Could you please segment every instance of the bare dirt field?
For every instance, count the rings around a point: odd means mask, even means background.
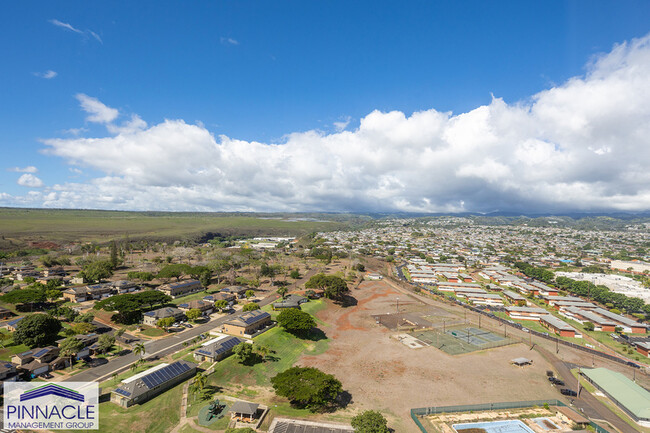
[[[518,344],[461,355],[451,356],[433,347],[411,349],[390,336],[394,333],[376,322],[372,316],[396,311],[396,297],[405,296],[382,281],[363,282],[350,293],[358,300],[357,304],[346,308],[334,305],[316,315],[328,325],[322,329],[331,339],[329,348],[325,353],[315,356],[303,356],[298,363],[304,366],[314,366],[334,375],[342,381],[344,387],[352,396],[351,410],[377,409],[386,414],[390,425],[398,432],[419,432],[410,418],[410,409],[417,407],[555,398],[561,398],[560,393],[546,382],[545,371],[551,367],[539,354],[523,344]],[[510,360],[523,356],[532,359],[534,365],[524,368],[511,366]],[[410,297],[407,303],[400,304],[400,312],[415,311],[423,307]]]

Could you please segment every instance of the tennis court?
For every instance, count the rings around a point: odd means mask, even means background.
[[[439,330],[428,330],[416,331],[409,334],[414,337],[451,355],[457,355],[490,348],[505,346],[515,342],[487,330],[473,327],[455,327],[451,329]]]

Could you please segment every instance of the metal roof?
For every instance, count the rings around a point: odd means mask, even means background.
[[[589,378],[591,381],[617,401],[630,412],[639,418],[650,419],[650,392],[635,383],[622,374],[603,368],[596,368],[594,369],[582,369],[582,374]]]

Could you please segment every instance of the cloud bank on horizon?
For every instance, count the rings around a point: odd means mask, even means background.
[[[650,35],[614,46],[610,52],[595,57],[587,66],[585,75],[540,92],[525,101],[509,104],[498,98],[467,113],[454,115],[432,109],[410,114],[374,111],[361,119],[358,128],[346,131],[347,123],[336,125],[334,134],[315,130],[288,134],[282,144],[251,142],[211,134],[205,127],[174,119],[150,126],[136,114],[126,115],[85,94],[76,95],[90,122],[106,125],[108,136],[43,139],[47,154],[62,158],[76,168],[88,168],[103,174],[88,181],[41,185],[34,178],[21,184],[40,188],[19,196],[0,192],[0,205],[145,210],[230,211],[383,211],[430,212],[492,211],[551,212],[618,210],[631,211],[650,210]]]

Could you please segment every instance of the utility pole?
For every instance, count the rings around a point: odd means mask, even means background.
[[[397,297],[396,300],[396,313],[399,313],[399,297]]]
[[[559,338],[560,337],[556,336],[556,353],[559,353]]]

